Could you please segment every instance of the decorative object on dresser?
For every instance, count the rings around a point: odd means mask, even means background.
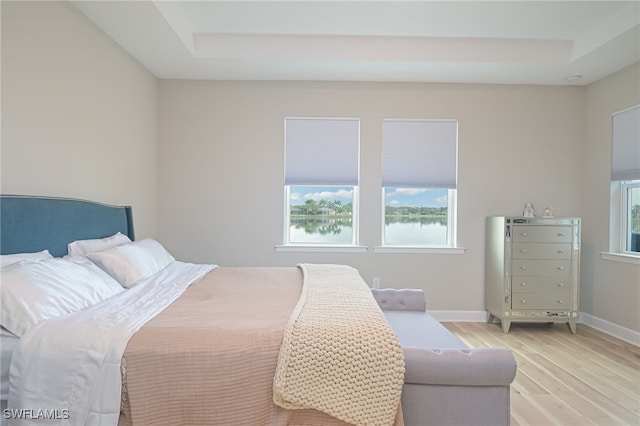
[[[533,206],[532,202],[527,202],[523,211],[523,217],[535,217],[535,210]]]
[[[496,318],[501,320],[504,334],[508,332],[512,322],[532,322],[567,323],[573,335],[575,334],[579,300],[579,280],[581,220],[577,218],[531,218],[497,216],[486,218],[486,231],[485,303],[489,322]]]

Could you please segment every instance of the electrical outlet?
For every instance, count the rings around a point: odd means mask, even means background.
[[[374,277],[372,283],[373,288],[378,289],[380,288],[380,278],[378,277]]]

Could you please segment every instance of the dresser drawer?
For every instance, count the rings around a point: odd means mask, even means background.
[[[512,257],[516,259],[571,259],[571,243],[512,243]]]
[[[517,259],[513,259],[512,262],[511,272],[513,277],[520,276],[548,276],[560,278],[567,278],[571,276],[571,260],[539,260]]]
[[[570,293],[518,293],[514,292],[512,295],[512,309],[547,309],[551,310],[564,309],[571,309],[571,300]]]
[[[542,292],[549,293],[567,291],[571,288],[569,279],[565,280],[557,277],[539,276],[514,276],[512,279],[512,285],[511,287],[513,292],[530,293]]]
[[[534,226],[514,225],[512,228],[512,242],[540,242],[563,243],[572,243],[572,226]]]

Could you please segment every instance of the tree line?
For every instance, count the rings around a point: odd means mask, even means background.
[[[385,206],[385,216],[404,216],[408,215],[413,216],[447,216],[447,207],[420,207],[398,206],[400,207]]]
[[[330,213],[328,214],[343,215],[351,215],[353,210],[352,203],[342,204],[342,202],[338,200],[328,200],[322,199],[318,201],[311,199],[307,199],[303,205],[290,206],[292,214],[307,215],[320,215]]]
[[[310,216],[331,214],[329,215],[352,215],[353,209],[352,203],[343,204],[338,200],[330,200],[322,199],[318,201],[309,198],[304,204],[290,206],[292,215],[305,215]],[[385,216],[438,216],[447,217],[447,207],[417,207],[401,206],[399,207],[385,206]]]

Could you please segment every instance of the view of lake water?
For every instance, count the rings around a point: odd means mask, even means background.
[[[437,245],[446,245],[447,241],[447,222],[443,219],[430,219],[393,221],[387,220],[385,227],[385,245],[418,245],[422,244]]]
[[[437,245],[445,245],[447,241],[447,232],[446,219],[424,218],[407,218],[399,219],[387,217],[385,225],[385,245],[418,245],[422,244]],[[323,244],[351,244],[353,236],[353,228],[350,220],[328,219],[313,219],[306,218],[293,220],[290,229],[290,242],[310,244],[316,243]]]

